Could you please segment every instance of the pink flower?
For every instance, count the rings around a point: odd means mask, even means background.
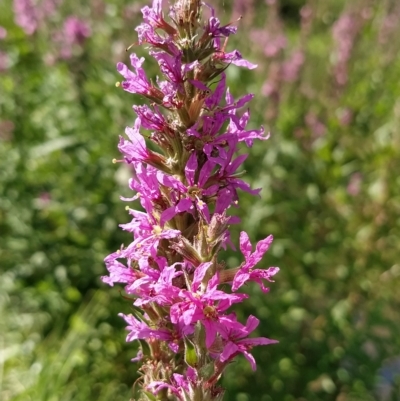
[[[248,281],[254,281],[259,284],[263,292],[268,292],[269,288],[265,287],[262,281],[263,279],[272,282],[274,281],[270,278],[279,272],[279,267],[271,267],[267,269],[252,269],[262,258],[265,253],[269,248],[273,240],[272,234],[263,240],[259,241],[256,246],[256,250],[252,253],[252,247],[247,233],[241,231],[240,238],[240,247],[241,251],[245,257],[245,260],[240,267],[233,280],[232,289],[234,292]]]
[[[223,362],[227,362],[233,359],[237,354],[242,353],[250,363],[253,371],[256,370],[256,364],[253,356],[249,352],[255,345],[267,345],[277,343],[279,341],[262,337],[252,338],[248,338],[248,335],[255,330],[259,323],[258,319],[250,315],[247,321],[246,326],[241,328],[233,327],[223,327],[221,331],[221,336],[224,341],[224,345],[223,350],[220,356],[220,360]]]
[[[194,293],[195,285],[192,287],[192,291],[182,290],[180,296],[182,300],[171,307],[171,319],[172,323],[176,323],[180,322],[188,326],[200,322],[204,325],[206,336],[206,347],[210,348],[219,332],[223,326],[233,326],[237,323],[228,316],[223,313],[234,303],[240,302],[248,296],[245,294],[229,294],[217,289],[219,283],[218,276],[215,274],[208,284],[204,294]]]

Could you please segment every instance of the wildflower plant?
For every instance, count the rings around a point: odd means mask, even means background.
[[[197,0],[180,0],[170,7],[167,17],[162,8],[162,0],[154,0],[152,6],[142,8],[144,22],[137,27],[138,44],[148,46],[150,56],[157,61],[162,75],[155,82],[148,78],[143,67],[144,59],[132,53],[130,59],[133,70],[121,62],[117,64],[117,69],[124,79],[120,85],[125,91],[140,95],[147,100],[146,104],[132,106],[137,116],[133,127],[126,127],[126,137],[120,137],[119,149],[123,156],[123,162],[133,167],[134,172],[128,187],[136,193],[132,198],[122,198],[128,202],[139,200],[144,212],[127,207],[133,221],[120,226],[133,235],[133,242],[105,258],[109,275],[102,280],[112,286],[116,283],[124,283],[126,293],[134,299],[132,314],[119,314],[126,320],[128,332],[127,341],[140,340],[141,346],[135,361],[140,361],[140,400],[210,401],[223,399],[223,390],[217,383],[226,368],[239,353],[246,357],[254,371],[256,363],[250,352],[253,347],[277,342],[264,337],[250,337],[260,320],[250,315],[245,324],[239,322],[230,307],[245,300],[249,296],[238,291],[246,282],[255,281],[266,293],[265,281],[271,281],[279,268],[255,269],[272,242],[272,235],[258,242],[254,251],[246,232],[240,233],[240,249],[245,259],[238,267],[228,268],[218,257],[220,250],[233,245],[229,231],[230,224],[238,224],[239,219],[229,214],[230,208],[238,204],[238,189],[258,196],[260,189],[253,189],[241,179],[239,170],[248,154],[237,155],[240,142],[251,148],[253,141],[269,139],[263,129],[246,129],[250,114],[248,109],[238,114],[254,96],[249,94],[235,100],[226,85],[225,71],[231,64],[251,69],[257,66],[245,60],[238,51],[226,52],[228,36],[236,33],[236,26],[220,24],[213,8]]]

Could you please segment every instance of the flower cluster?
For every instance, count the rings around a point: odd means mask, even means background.
[[[71,14],[64,21],[60,26],[59,20],[61,16],[60,12],[62,7],[63,0],[43,0],[39,1],[27,0],[13,0],[14,22],[22,28],[26,35],[43,34],[48,35],[48,40],[54,45],[49,47],[49,51],[45,58],[46,64],[51,65],[58,59],[68,60],[82,53],[85,42],[91,35],[90,25],[88,21]],[[0,71],[6,70],[8,62],[6,59],[9,55],[0,52]],[[0,40],[5,38],[6,33],[4,28],[0,27]],[[53,22],[56,22],[57,28],[53,29]]]
[[[357,34],[359,33],[361,26],[361,19],[355,14],[347,13],[343,13],[333,26],[332,33],[335,44],[336,56],[336,62],[334,66],[334,70],[336,83],[340,86],[344,86],[348,80],[348,64],[351,57]]]
[[[91,30],[87,22],[75,16],[70,16],[65,19],[62,30],[58,31],[53,36],[54,41],[60,44],[60,57],[63,59],[69,59],[73,57],[75,48],[80,48],[91,34]]]
[[[14,20],[17,25],[20,26],[27,35],[33,35],[37,31],[40,24],[45,24],[49,18],[54,14],[61,4],[63,0],[41,0],[40,2],[31,0],[13,0]]]
[[[13,4],[16,24],[22,28],[27,35],[32,35],[36,31],[38,23],[38,14],[36,8],[31,0],[14,0]]]
[[[132,54],[130,59],[133,70],[119,62],[116,68],[125,80],[120,84],[125,91],[140,95],[150,101],[145,104],[132,106],[137,116],[134,126],[125,128],[126,137],[120,137],[119,148],[124,157],[123,161],[133,167],[135,173],[128,185],[136,194],[124,201],[139,200],[144,212],[127,207],[133,221],[120,226],[133,235],[133,242],[104,259],[110,274],[102,279],[110,285],[124,282],[126,294],[134,298],[135,313],[129,315],[121,314],[128,325],[127,341],[144,340],[148,347],[141,349],[136,360],[142,359],[142,400],[152,399],[151,392],[161,399],[192,400],[221,400],[224,391],[216,384],[227,365],[239,354],[243,354],[255,370],[256,364],[250,351],[253,346],[277,342],[264,337],[248,338],[260,321],[251,315],[244,326],[228,308],[248,298],[246,294],[236,292],[246,283],[254,280],[266,293],[265,281],[271,281],[279,268],[255,269],[257,264],[271,245],[272,235],[258,242],[254,251],[246,232],[240,234],[240,249],[245,259],[240,266],[229,270],[217,256],[221,249],[232,245],[228,227],[239,220],[227,213],[231,206],[237,206],[239,189],[257,196],[261,189],[254,190],[240,178],[238,171],[246,158],[246,154],[237,155],[240,142],[250,147],[256,139],[268,139],[263,129],[248,129],[249,109],[239,114],[239,109],[246,107],[253,96],[249,94],[235,100],[226,85],[225,69],[231,64],[251,69],[257,67],[244,59],[238,51],[226,52],[227,38],[237,31],[231,24],[222,25],[211,7],[206,8],[200,0],[179,0],[170,8],[168,21],[164,14],[161,0],[154,0],[153,5],[142,9],[144,22],[136,28],[139,43],[150,47],[149,53],[157,62],[163,77],[153,81],[148,78],[143,67],[144,59]],[[210,14],[203,22],[202,12]]]

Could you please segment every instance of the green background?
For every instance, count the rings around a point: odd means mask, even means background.
[[[232,239],[237,245],[239,230],[247,230],[253,243],[273,233],[275,241],[260,266],[280,266],[281,270],[266,296],[253,284],[246,288],[252,297],[235,310],[243,321],[252,313],[262,320],[256,334],[279,340],[279,344],[253,349],[259,369],[253,374],[247,361],[241,357],[229,367],[223,381],[227,389],[226,400],[239,401],[339,401],[400,400],[400,340],[400,6],[394,1],[364,1],[311,0],[305,9],[303,0],[284,0],[277,2],[218,0],[218,16],[226,24],[242,13],[238,34],[229,40],[227,50],[239,49],[247,59],[259,64],[258,70],[248,71],[233,66],[228,69],[228,84],[236,97],[252,91],[256,96],[251,105],[251,126],[264,125],[271,133],[271,140],[255,143],[244,166],[248,183],[263,188],[260,199],[241,194],[238,213],[243,224],[232,228]],[[6,61],[0,72],[0,399],[6,401],[128,401],[138,366],[129,360],[136,355],[136,344],[126,344],[124,323],[116,313],[130,313],[130,303],[121,296],[122,286],[109,288],[98,278],[106,273],[103,258],[130,240],[117,226],[130,220],[119,195],[130,195],[126,184],[130,171],[121,164],[112,164],[111,159],[120,157],[117,150],[118,137],[135,118],[131,105],[144,101],[117,88],[116,61],[129,62],[125,48],[137,39],[134,29],[140,21],[140,2],[94,0],[83,3],[64,2],[29,36],[15,23],[11,0],[0,2],[0,26],[7,28],[7,36],[0,41],[0,54]],[[91,33],[87,40],[72,47],[72,58],[59,57],[65,44],[55,39],[68,15],[75,15],[89,23]],[[295,51],[301,51],[305,59],[297,75],[288,83],[283,72]],[[241,262],[240,253],[230,252],[222,256],[232,268]],[[264,46],[283,43],[273,56],[266,54]],[[348,74],[347,82],[337,83],[338,68]],[[153,61],[146,62],[151,77],[157,74]],[[334,34],[350,15],[351,24]],[[266,81],[271,91],[266,97]],[[132,48],[143,56],[143,49]]]

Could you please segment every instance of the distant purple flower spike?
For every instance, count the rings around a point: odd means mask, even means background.
[[[64,25],[64,32],[66,36],[66,40],[73,45],[74,43],[81,44],[91,35],[91,31],[87,23],[80,19],[75,16],[70,16],[65,20]]]
[[[77,17],[78,16],[71,15],[65,19],[63,26],[61,31],[57,32],[54,36],[54,40],[59,44],[60,50],[59,52],[62,59],[71,59],[74,55],[74,50],[79,48],[83,46],[87,38],[91,36],[91,30],[87,22]]]
[[[38,25],[38,11],[34,4],[31,0],[13,0],[14,15],[15,23],[22,28],[27,35],[33,35],[37,29]]]

